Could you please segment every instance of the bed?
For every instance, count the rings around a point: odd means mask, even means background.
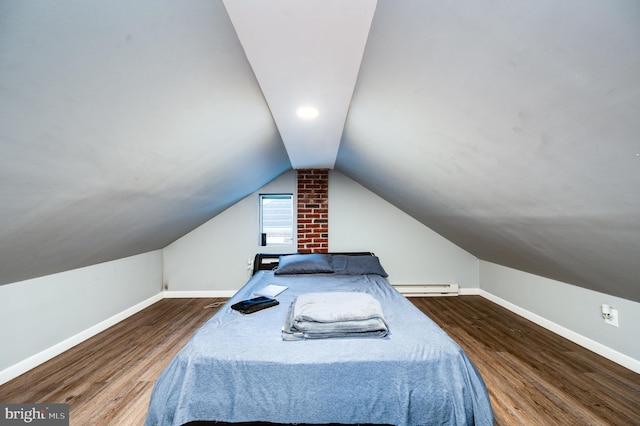
[[[257,255],[254,264],[254,275],[192,338],[163,371],[155,383],[145,425],[178,425],[202,421],[236,423],[264,422],[286,424],[493,425],[493,414],[486,387],[478,371],[462,349],[437,325],[390,285],[378,258],[369,253],[323,254],[321,262],[311,255]],[[329,294],[333,292],[350,292],[372,296],[381,306],[388,332],[381,337],[304,338],[292,341],[284,339],[284,325],[298,299],[313,293]],[[231,308],[237,302],[253,298],[253,293],[269,285],[288,287],[275,298],[280,304],[246,315]]]

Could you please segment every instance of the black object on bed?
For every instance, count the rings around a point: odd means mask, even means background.
[[[238,302],[232,305],[231,308],[244,314],[248,314],[256,312],[266,308],[278,305],[280,303],[275,299],[263,296],[253,298],[249,299]]]

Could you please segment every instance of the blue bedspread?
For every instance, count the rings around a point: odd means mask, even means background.
[[[200,329],[163,371],[155,384],[145,425],[178,425],[197,420],[240,422],[261,421],[279,423],[368,423],[402,425],[493,425],[493,415],[486,387],[477,370],[462,350],[444,331],[389,285],[385,278],[375,275],[351,276],[334,276],[327,274],[276,276],[270,271],[260,271]],[[282,341],[281,332],[290,304],[296,295],[320,291],[350,291],[371,293],[381,303],[390,333],[384,338],[350,338]],[[230,309],[231,304],[251,297],[253,292],[269,284],[285,285],[289,288],[278,296],[279,305],[248,315]]]

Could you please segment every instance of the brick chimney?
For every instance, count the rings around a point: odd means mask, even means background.
[[[328,169],[299,169],[297,172],[297,228],[298,253],[324,253],[328,252]]]

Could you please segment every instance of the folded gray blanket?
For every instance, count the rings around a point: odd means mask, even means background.
[[[287,340],[293,340],[344,337],[383,337],[387,335],[388,329],[380,303],[371,294],[355,292],[325,292],[323,293],[309,293],[298,296],[291,304],[282,332],[282,339]]]

